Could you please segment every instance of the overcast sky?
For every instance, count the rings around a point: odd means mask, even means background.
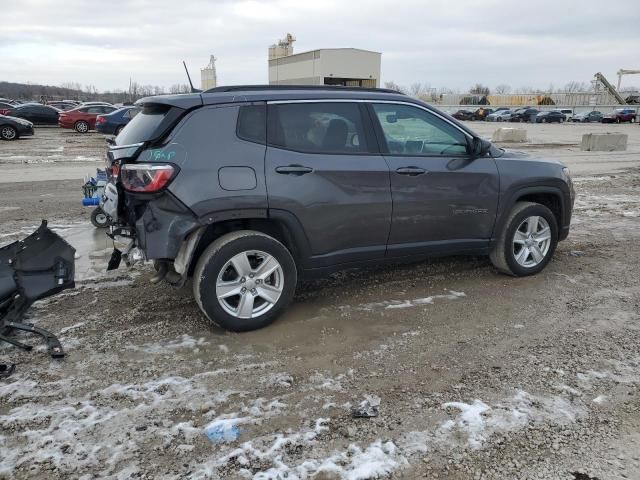
[[[180,61],[186,60],[195,83],[199,85],[199,69],[207,65],[210,54],[216,54],[219,84],[267,83],[267,47],[289,32],[296,35],[295,52],[326,47],[354,47],[382,52],[382,82],[391,80],[404,85],[420,82],[464,91],[477,82],[493,87],[503,82],[515,88],[523,86],[546,88],[552,83],[557,89],[572,80],[588,81],[600,70],[615,84],[615,72],[620,68],[640,68],[640,0],[539,0],[526,2],[518,0],[392,0],[238,1],[173,0],[47,1],[23,0],[3,2],[0,24],[0,80],[58,85],[66,81],[95,85],[99,90],[127,88],[130,77],[142,84],[168,86],[186,81]],[[640,85],[640,76],[624,78],[623,85]]]

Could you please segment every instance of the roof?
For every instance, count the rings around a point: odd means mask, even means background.
[[[322,48],[310,50],[302,52],[295,53],[274,59],[269,60],[275,60],[281,58],[286,58],[298,56],[307,54],[315,52],[330,51],[355,51],[373,54],[381,55],[382,53],[380,52],[362,49],[349,47],[341,47],[337,48]]]
[[[137,101],[138,105],[154,103],[159,104],[171,105],[181,108],[188,109],[203,105],[244,101],[248,102],[255,101],[270,101],[300,99],[374,99],[386,100],[393,99],[406,101],[408,97],[394,90],[369,88],[333,86],[261,85],[246,85],[242,86],[230,86],[216,87],[200,93],[165,95],[146,97]]]

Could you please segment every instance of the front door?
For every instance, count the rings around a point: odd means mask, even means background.
[[[265,165],[269,210],[271,214],[278,211],[294,216],[305,232],[311,249],[305,267],[314,268],[384,257],[391,221],[391,198],[388,167],[382,155],[376,152],[375,141],[365,107],[357,102],[275,102],[268,105],[268,143]]]
[[[461,252],[486,247],[491,236],[496,216],[499,193],[499,178],[494,159],[488,156],[473,160],[467,152],[471,137],[453,123],[425,109],[413,105],[390,103],[377,103],[370,106],[372,117],[379,122],[376,127],[383,152],[391,171],[391,184],[393,204],[393,216],[388,248],[388,256]]]

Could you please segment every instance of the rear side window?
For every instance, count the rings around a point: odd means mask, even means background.
[[[240,107],[238,116],[237,127],[237,136],[242,139],[248,141],[261,144],[266,144],[266,105],[262,104],[263,105],[248,105]]]
[[[169,111],[170,107],[165,105],[145,105],[141,111],[128,123],[126,128],[117,136],[117,145],[127,145],[144,142],[153,139],[156,131]]]
[[[269,144],[274,146],[306,153],[358,154],[365,153],[369,151],[364,130],[364,123],[359,106],[355,103],[311,103],[290,103],[269,105]]]

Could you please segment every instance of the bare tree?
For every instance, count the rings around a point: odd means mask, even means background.
[[[430,88],[430,84],[417,82],[410,85],[409,91],[412,97],[419,98],[426,96],[429,92]]]
[[[389,81],[384,83],[386,89],[394,90],[401,93],[407,93],[405,88],[397,84],[393,81]]]
[[[578,81],[569,81],[564,87],[564,91],[568,93],[583,92],[585,92],[589,90],[589,86],[586,82]]]
[[[511,88],[509,85],[505,84],[500,84],[495,87],[494,92],[497,94],[508,94],[511,92]]]
[[[480,95],[484,95],[485,96],[490,94],[490,89],[487,87],[479,83],[476,83],[469,91],[469,93],[474,94]]]

